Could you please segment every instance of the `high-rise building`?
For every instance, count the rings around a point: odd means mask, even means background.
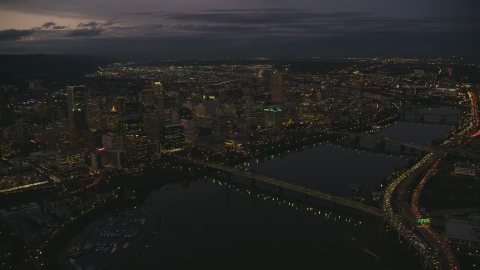
[[[133,114],[132,115],[128,115],[121,117],[117,118],[117,129],[120,134],[125,134],[129,132],[139,132],[144,130],[143,120],[140,114]]]
[[[92,171],[98,173],[115,168],[121,169],[120,150],[102,148],[98,148],[91,152],[91,165]]]
[[[276,73],[271,75],[271,101],[274,103],[283,104],[287,99],[287,92],[289,88],[287,74],[283,73],[282,74]]]
[[[161,148],[161,152],[164,153],[179,151],[183,149],[185,140],[184,135],[183,129],[183,125],[175,124],[169,125],[164,125],[161,130],[160,136]]]
[[[185,144],[187,145],[191,145],[195,143],[196,137],[196,123],[195,119],[192,118],[194,117],[191,117],[187,118],[181,119],[181,124],[179,125],[183,126],[184,134],[185,138],[184,139]]]
[[[142,103],[140,102],[132,101],[130,102],[126,102],[125,104],[125,108],[124,115],[137,114],[142,114],[144,110],[144,107]]]
[[[154,104],[155,104],[154,95],[154,91],[150,89],[146,89],[140,92],[139,93],[139,102],[143,103],[144,106],[150,106]]]
[[[263,126],[264,122],[265,115],[264,108],[264,104],[260,102],[256,102],[252,99],[248,100],[247,101],[245,107],[245,113],[246,121],[248,125],[254,125],[258,127],[259,127]]]
[[[103,120],[103,124],[102,126],[105,130],[112,131],[116,131],[117,129],[117,125],[118,119],[121,115],[121,112],[117,110],[116,109],[114,105],[113,107],[102,116]]]
[[[175,97],[165,97],[163,96],[158,98],[158,113],[159,113],[158,117],[164,119],[164,123],[172,123],[172,116],[171,114],[172,108],[176,107],[176,102],[177,104]]]
[[[90,96],[86,98],[86,120],[88,127],[90,131],[94,132],[100,129],[101,129],[101,112],[99,104],[100,102],[100,97]]]
[[[87,96],[86,87],[85,85],[81,85],[77,86],[67,86],[66,88],[67,94],[68,108],[68,112],[70,123],[73,123],[72,113],[74,109],[78,107],[79,108],[83,111],[86,111],[86,100]]]
[[[228,137],[230,132],[231,126],[226,115],[217,115],[212,117],[212,136],[213,136],[218,140],[226,140]]]
[[[132,132],[125,134],[125,138],[126,152],[129,154],[125,157],[131,161],[146,161],[149,157],[149,145],[148,134],[145,132]]]
[[[284,120],[284,115],[283,110],[279,108],[274,106],[270,106],[264,109],[265,115],[265,126],[266,128],[270,128],[276,130],[281,129],[283,120]]]
[[[122,153],[124,150],[124,136],[117,133],[109,132],[107,134],[103,134],[102,137],[102,146],[105,148],[120,150]]]
[[[161,82],[152,82],[152,86],[154,95],[155,98],[159,98],[159,97],[163,96],[164,92],[163,86]]]
[[[156,106],[150,105],[151,106],[146,106],[144,111],[142,115],[143,119],[145,120],[147,119],[158,118],[158,108]]]
[[[155,118],[151,118],[149,119],[144,120],[144,131],[148,133],[150,142],[151,141],[159,141],[160,137],[160,130],[163,125],[163,119]]]
[[[180,123],[180,120],[183,119],[193,117],[193,114],[192,110],[186,107],[177,107],[172,109],[171,114],[172,124],[176,124]]]
[[[85,110],[79,106],[74,108],[71,113],[72,121],[70,124],[70,142],[72,150],[82,150],[86,155],[90,151],[89,136],[89,132],[86,120],[85,119]]]

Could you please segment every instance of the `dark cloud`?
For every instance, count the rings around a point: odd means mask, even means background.
[[[34,35],[36,41],[20,42],[2,42],[0,49],[8,46],[22,48],[26,53],[44,50],[74,52],[81,47],[93,52],[110,52],[112,46],[106,46],[107,38],[118,49],[120,53],[135,53],[142,54],[157,53],[157,46],[161,42],[166,56],[174,52],[185,56],[212,55],[225,55],[246,52],[258,55],[278,52],[287,54],[324,52],[339,52],[343,49],[352,56],[357,52],[378,51],[397,53],[402,51],[419,52],[443,52],[467,50],[479,54],[471,48],[478,47],[480,34],[480,1],[464,0],[436,0],[434,5],[428,1],[408,0],[326,0],[322,1],[308,0],[288,1],[268,0],[256,1],[210,0],[192,5],[191,0],[161,0],[161,10],[158,0],[127,1],[109,0],[95,1],[95,5],[86,5],[81,1],[50,0],[46,1],[30,0],[0,0],[0,10],[15,11],[31,15],[51,16],[50,20],[59,22],[64,14],[75,14],[77,19],[70,27],[60,26],[51,22],[24,32],[0,32],[0,37],[5,34],[4,40],[22,39],[38,30]],[[59,38],[65,36],[70,37],[93,37],[99,35],[103,38]],[[96,51],[94,45],[98,45],[101,51]],[[12,29],[4,31],[21,31]],[[38,40],[46,41],[40,44]]]
[[[77,28],[85,28],[96,27],[111,26],[116,25],[121,23],[123,22],[114,19],[110,19],[102,23],[100,22],[92,21],[88,23],[79,23],[77,26]]]
[[[99,25],[100,24],[94,21],[92,21],[88,23],[79,23],[77,26],[77,28],[86,27],[95,27]]]
[[[101,24],[104,26],[109,26],[119,24],[121,23],[121,21],[113,20],[115,19],[111,19],[109,20],[104,23]]]
[[[406,31],[417,32],[421,31],[428,32],[433,30],[447,32],[457,31],[476,25],[477,30],[471,29],[468,31],[480,32],[480,16],[427,16],[418,18],[388,17],[372,12],[355,12],[351,11],[333,12],[318,12],[295,9],[290,10],[280,9],[240,10],[212,10],[195,13],[177,13],[161,15],[161,17],[179,22],[187,31],[186,25],[209,25],[210,29],[215,29],[215,25],[220,25],[219,29],[228,29],[225,25],[232,25],[232,33],[245,26],[254,26],[257,31],[263,29],[267,32],[278,34],[284,29],[284,36],[313,35],[329,35],[348,34],[360,32]]]
[[[213,9],[201,10],[201,12],[255,12],[259,11],[268,12],[285,12],[300,11],[304,11],[304,9],[292,8],[264,8],[260,9]]]
[[[310,21],[317,22],[321,22],[339,20],[346,20],[355,18],[362,19],[373,14],[372,13],[364,12],[345,12],[317,13],[308,11],[296,10],[290,10],[290,11],[275,9],[269,9],[265,10],[244,10],[236,11],[214,12],[190,13],[178,13],[162,15],[162,17],[178,21],[202,22],[209,23],[224,23],[247,24],[269,24],[267,23],[284,24]]]
[[[130,15],[133,15],[146,16],[159,15],[163,13],[160,12],[135,12],[131,13],[127,13]]]
[[[78,29],[72,30],[67,32],[66,37],[91,37],[100,35],[100,34],[106,29],[93,27],[89,29]]]
[[[267,29],[264,27],[258,26],[226,25],[193,25],[174,25],[170,26],[170,29],[174,30],[192,32],[197,32],[220,33],[227,33],[248,32],[252,34],[258,31],[263,31]]]
[[[66,26],[60,26],[58,25],[54,22],[46,22],[40,27],[35,27],[31,29],[34,30],[40,30],[47,29],[60,30],[65,29],[68,27]]]
[[[0,41],[17,40],[21,39],[21,38],[29,36],[36,32],[35,30],[23,30],[10,29],[6,30],[0,31]]]
[[[41,26],[41,27],[45,29],[47,29],[51,27],[56,25],[56,23],[54,22],[47,22],[45,23]]]

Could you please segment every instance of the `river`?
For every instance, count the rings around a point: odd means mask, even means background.
[[[302,195],[287,190],[277,196],[277,188],[257,182],[257,188],[251,189],[248,180],[234,175],[234,183],[223,183],[208,177],[188,184],[178,183],[151,192],[151,204],[145,206],[162,217],[164,221],[143,255],[129,261],[119,253],[128,251],[120,250],[116,255],[106,254],[105,260],[96,262],[99,267],[109,267],[111,260],[124,260],[123,269],[342,269],[422,269],[418,260],[405,243],[399,243],[394,233],[388,232],[379,220],[351,210],[334,209],[312,199],[304,203]],[[383,178],[389,175],[395,167],[403,167],[408,161],[408,157],[353,149],[327,143],[287,150],[258,160],[255,169],[260,172],[340,196],[352,196],[348,192],[349,185],[355,184],[366,190],[378,186]],[[378,132],[379,135],[421,143],[426,143],[446,135],[451,129],[452,125],[416,123],[398,121]],[[355,237],[356,243],[379,256],[382,260],[377,260],[353,243],[351,237]],[[360,146],[371,147],[374,142],[369,138],[360,140]],[[440,113],[457,113],[446,108],[434,108]],[[76,261],[85,268],[90,265],[82,265],[82,257]],[[387,148],[395,149],[400,147],[387,144]]]

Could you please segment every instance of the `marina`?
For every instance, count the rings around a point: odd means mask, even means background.
[[[162,220],[143,209],[137,208],[132,208],[105,216],[102,220],[98,220],[92,224],[85,228],[84,232],[73,239],[66,250],[58,257],[58,261],[63,269],[86,269],[91,266],[95,266],[103,268],[112,266],[97,263],[111,261],[111,256],[117,257],[111,262],[118,261],[118,255],[129,260],[143,253],[145,246],[156,232]]]

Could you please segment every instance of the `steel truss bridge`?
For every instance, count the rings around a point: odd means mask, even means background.
[[[192,159],[184,157],[174,156],[184,161],[191,162],[218,170],[236,174],[252,179],[252,180],[264,182],[269,184],[301,193],[337,204],[360,210],[376,216],[383,216],[383,212],[380,208],[369,206],[353,200],[333,195],[314,189],[305,187],[288,181],[280,180],[274,177],[263,174],[234,168],[229,166],[211,162]]]

